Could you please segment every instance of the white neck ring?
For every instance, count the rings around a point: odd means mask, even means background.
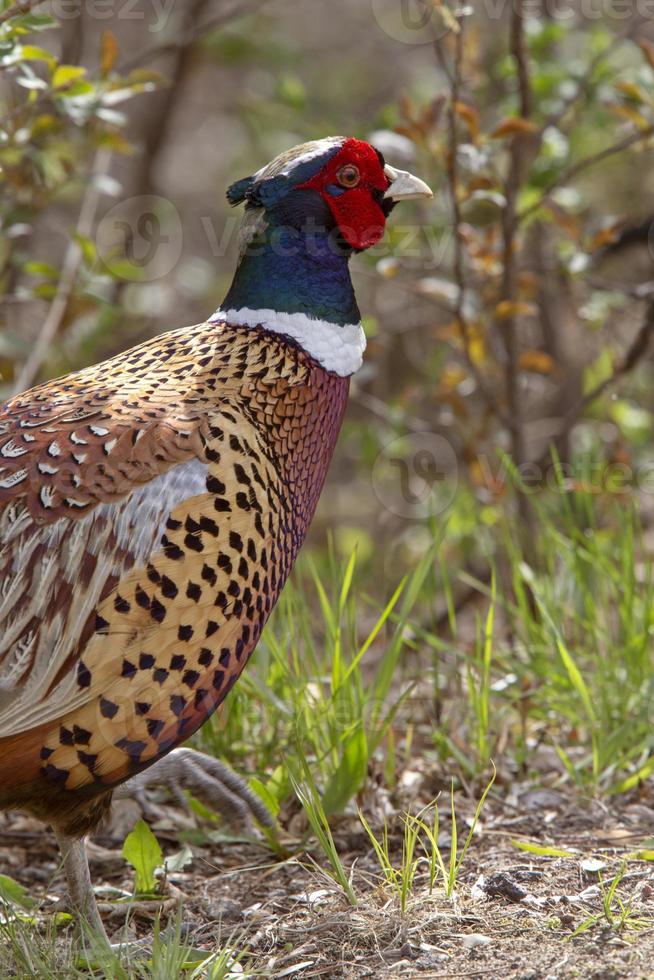
[[[361,367],[366,346],[366,339],[361,323],[341,325],[309,317],[302,313],[286,313],[265,309],[255,310],[244,308],[237,310],[217,310],[209,322],[224,322],[230,325],[254,327],[260,326],[271,332],[291,338],[326,370],[343,377],[351,376]]]

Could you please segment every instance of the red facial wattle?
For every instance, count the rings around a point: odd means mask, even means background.
[[[341,149],[318,174],[299,188],[315,190],[321,195],[328,205],[343,237],[353,249],[366,249],[378,243],[384,234],[386,215],[378,202],[390,185],[377,152],[368,143],[354,139],[347,139]],[[360,178],[358,185],[351,188],[341,186],[339,175],[347,165],[358,168]]]

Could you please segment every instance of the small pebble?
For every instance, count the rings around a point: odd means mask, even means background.
[[[461,936],[461,944],[465,949],[470,949],[491,945],[491,939],[484,935],[472,933]]]

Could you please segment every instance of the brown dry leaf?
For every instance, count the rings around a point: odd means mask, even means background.
[[[536,132],[538,128],[536,124],[530,120],[519,116],[508,117],[501,121],[491,134],[492,138],[501,138],[518,134],[527,134]]]
[[[488,466],[483,466],[477,455],[468,462],[468,470],[470,481],[474,486],[486,489],[496,497],[503,495],[505,491],[505,485],[501,479],[495,476]]]
[[[111,30],[104,30],[101,35],[100,54],[100,66],[102,78],[106,78],[110,74],[115,64],[118,54],[118,44],[115,36]]]
[[[605,829],[601,828],[591,830],[592,834],[597,837],[603,839],[617,842],[623,840],[628,840],[634,837],[633,831],[623,827],[615,827],[613,828]]]
[[[423,110],[420,121],[422,127],[428,130],[436,128],[440,119],[446,100],[445,95],[438,95],[435,99],[431,100]]]
[[[439,387],[442,394],[453,392],[467,377],[467,373],[461,368],[455,365],[453,365],[445,368],[441,374]]]
[[[621,104],[612,104],[609,107],[613,113],[635,124],[639,129],[644,130],[649,129],[651,125],[648,119],[632,106]]]
[[[135,152],[134,146],[119,132],[115,130],[101,134],[98,138],[98,145],[109,147],[112,151],[126,156],[131,155]]]
[[[394,132],[406,137],[415,143],[419,142],[421,134],[415,125],[398,125],[394,127]]]
[[[443,0],[432,0],[433,5],[439,12],[446,27],[455,34],[459,34],[461,29],[459,23],[455,16]]]
[[[651,68],[654,69],[654,44],[647,40],[642,39],[637,42],[647,61]]]
[[[538,350],[528,350],[521,353],[519,357],[519,367],[523,370],[542,375],[550,375],[556,370],[556,363],[552,357],[544,351]]]
[[[413,120],[413,105],[408,95],[404,92],[400,94],[398,101],[398,108],[401,115],[407,120]]]
[[[479,175],[471,178],[468,184],[468,192],[471,194],[478,190],[497,190],[497,181],[487,176]]]
[[[436,340],[449,343],[460,339],[460,329],[455,320],[448,323],[435,325],[432,329],[431,334]]]
[[[518,283],[520,292],[524,295],[535,296],[538,290],[539,284],[539,276],[533,272],[529,271],[521,271],[518,276]]]
[[[15,375],[15,368],[13,362],[4,357],[0,357],[0,381],[5,383],[11,381]]]
[[[478,253],[474,258],[472,264],[473,269],[483,275],[489,277],[499,275],[502,270],[502,263],[497,257],[490,253]]]
[[[455,391],[443,392],[439,388],[436,393],[436,397],[439,404],[444,404],[449,405],[456,417],[461,420],[466,420],[470,418],[470,413],[466,399],[464,398]]]
[[[515,316],[533,316],[538,312],[537,308],[534,304],[522,301],[501,300],[495,308],[495,319],[500,320]]]
[[[591,238],[587,248],[588,251],[592,252],[602,248],[605,246],[614,242],[619,238],[619,233],[622,225],[622,221],[618,221],[601,229]]]
[[[550,212],[556,224],[565,231],[574,242],[579,244],[581,240],[581,227],[579,221],[560,206],[551,200],[548,200],[544,203],[543,207]]]
[[[640,104],[644,103],[646,100],[644,94],[638,85],[630,81],[620,81],[616,84],[616,88],[622,93],[630,99]]]
[[[479,113],[471,106],[458,100],[454,105],[454,112],[464,120],[468,128],[472,141],[476,142],[479,135]]]

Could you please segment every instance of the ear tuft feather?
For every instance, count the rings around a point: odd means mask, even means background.
[[[246,202],[257,207],[272,207],[288,194],[293,186],[286,175],[281,174],[261,179],[257,176],[248,177],[237,182],[230,187],[227,192],[227,199],[234,206]]]
[[[229,187],[226,193],[227,199],[232,206],[238,205],[244,202],[247,198],[248,192],[253,186],[255,182],[255,176],[250,176],[236,182]]]

